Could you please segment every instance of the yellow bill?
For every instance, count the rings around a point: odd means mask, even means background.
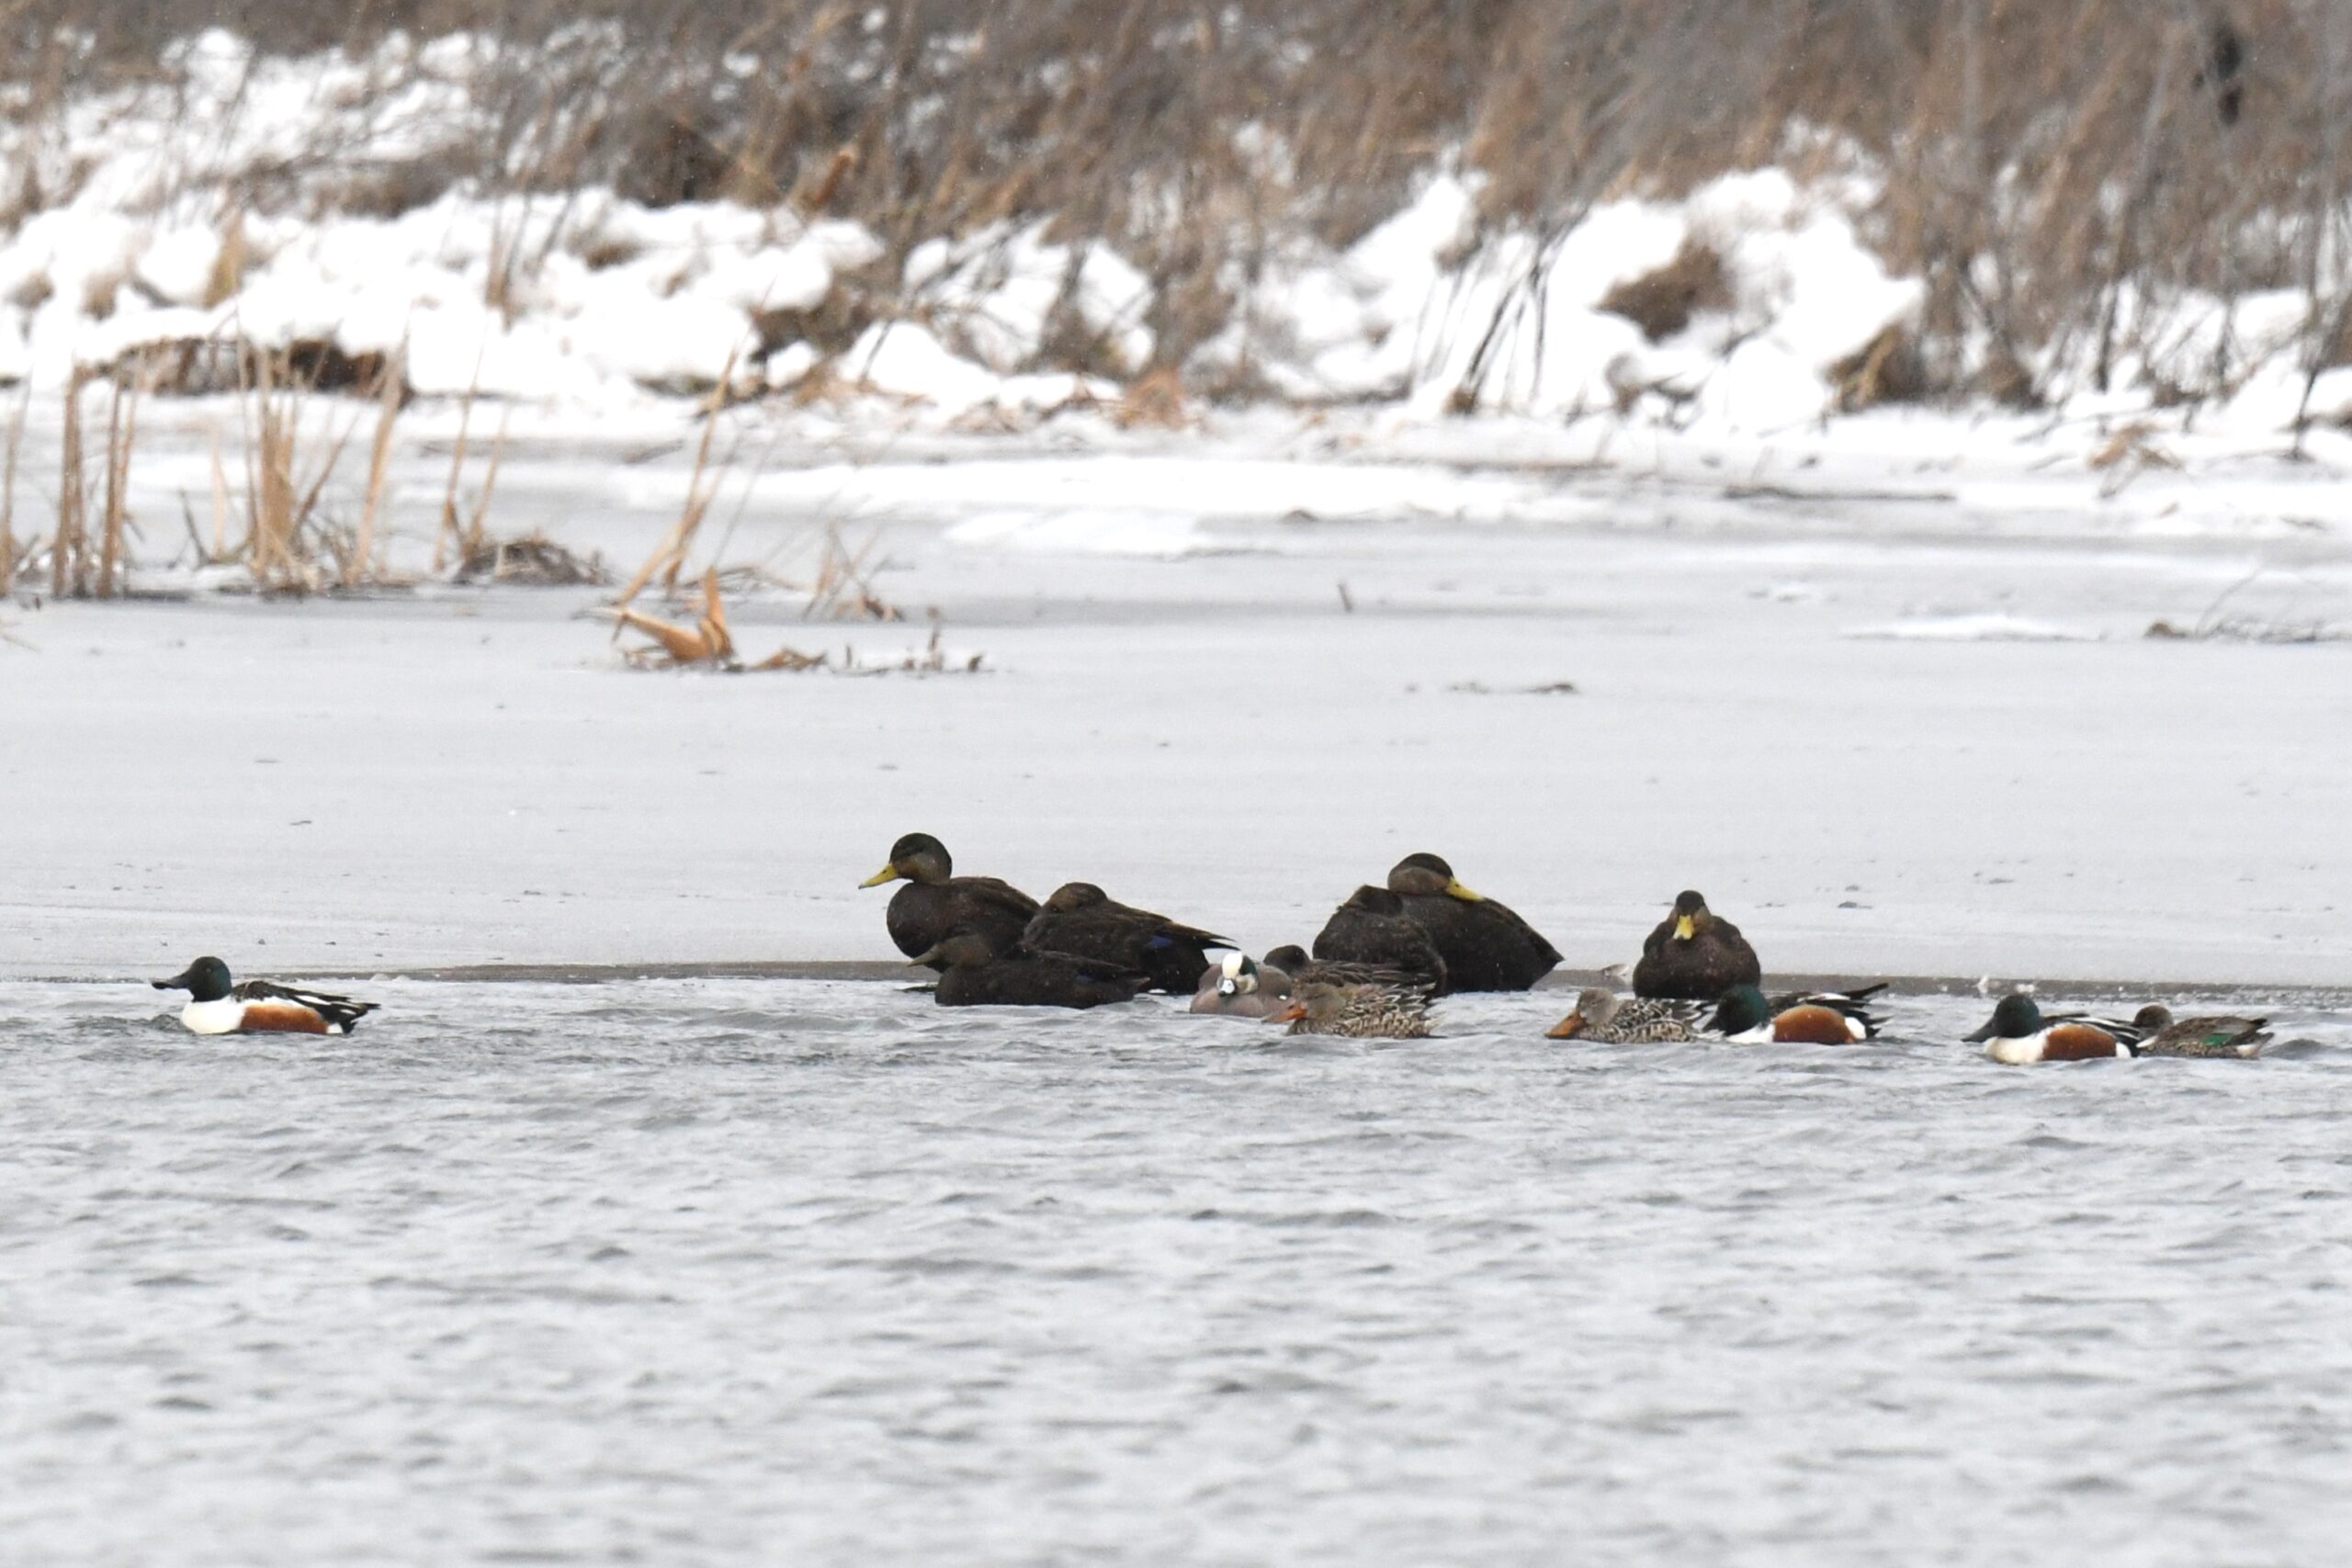
[[[858,885],[863,888],[868,888],[879,886],[900,878],[902,874],[895,866],[888,865]]]
[[[1467,887],[1457,880],[1450,880],[1445,890],[1448,896],[1467,902],[1484,902],[1484,896]]]

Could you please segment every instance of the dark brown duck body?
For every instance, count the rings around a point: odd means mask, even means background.
[[[953,876],[951,856],[938,839],[921,833],[903,836],[892,847],[888,864],[860,886],[869,887],[901,879],[908,884],[893,897],[887,912],[887,928],[896,946],[916,963],[956,931],[967,931],[987,942],[992,953],[1008,954],[1019,950],[1023,931],[1039,909],[1035,899],[993,877]]]
[[[1513,910],[1463,886],[1446,862],[1434,854],[1418,853],[1400,861],[1388,874],[1386,887],[1401,898],[1407,917],[1428,935],[1444,963],[1446,991],[1522,991],[1532,987],[1561,962],[1561,953]]]
[[[1446,983],[1445,961],[1430,937],[1407,915],[1402,898],[1386,888],[1362,886],[1334,912],[1313,942],[1313,955],[1316,960],[1365,964],[1423,977],[1442,992]]]
[[[991,953],[985,939],[975,932],[960,931],[912,960],[942,970],[934,998],[940,1006],[1029,1006],[1084,1009],[1129,1001],[1147,985],[1147,977],[1114,965],[1060,954],[1018,952],[1005,956]]]
[[[1700,894],[1688,890],[1678,897],[1673,911],[1649,935],[1633,976],[1637,998],[1714,1001],[1733,987],[1760,985],[1761,974],[1758,957],[1734,924],[1712,914]]]
[[[1148,976],[1151,988],[1174,994],[1193,994],[1209,964],[1207,949],[1232,949],[1233,942],[1208,931],[1177,923],[1167,917],[1115,902],[1095,885],[1070,882],[1056,891],[1026,925],[1022,941],[1026,949],[1109,963]]]

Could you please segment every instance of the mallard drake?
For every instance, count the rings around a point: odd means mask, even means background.
[[[2175,1019],[2165,1004],[2150,1004],[2139,1010],[2132,1023],[2142,1033],[2138,1054],[2149,1055],[2253,1058],[2271,1038],[2264,1030],[2267,1019],[2230,1016],[2200,1016]]]
[[[1699,1039],[1688,1009],[1656,999],[1622,998],[1607,988],[1594,987],[1580,991],[1575,1010],[1546,1032],[1550,1039],[1574,1038],[1602,1043],[1639,1043],[1688,1042]]]
[[[1984,1043],[1989,1058],[2009,1065],[2130,1056],[2139,1055],[2137,1031],[2111,1021],[2063,1017],[2044,1018],[2034,998],[2019,992],[2002,998],[1987,1023],[1963,1039],[1968,1043]]]
[[[1021,952],[1007,955],[995,953],[985,936],[971,931],[957,931],[910,962],[942,971],[934,998],[939,1006],[1034,1006],[1080,1009],[1131,1000],[1148,983],[1148,977],[1108,964],[1057,954]]]
[[[179,1014],[182,1025],[193,1033],[207,1035],[249,1032],[292,1032],[334,1035],[348,1035],[365,1015],[378,1010],[378,1003],[261,980],[234,983],[229,967],[218,957],[203,956],[172,978],[150,982],[153,988],[187,990],[191,997]]]
[[[1445,966],[1445,989],[1452,992],[1528,990],[1560,963],[1562,954],[1512,909],[1464,886],[1442,857],[1424,852],[1407,856],[1389,871],[1385,887],[1402,899],[1406,915],[1431,939]]]
[[[1029,897],[995,877],[953,876],[951,856],[941,841],[928,834],[913,832],[896,840],[886,866],[859,886],[869,888],[899,879],[909,884],[893,896],[887,912],[888,931],[898,949],[917,962],[958,930],[984,939],[993,954],[1011,954],[1019,950],[1023,931],[1038,911],[1038,904]]]
[[[1305,979],[1295,980],[1289,1005],[1271,1015],[1274,1021],[1289,1021],[1291,1034],[1372,1038],[1413,1039],[1429,1037],[1430,988],[1416,977],[1399,976],[1396,980],[1341,983]]]
[[[1713,1001],[1734,986],[1761,984],[1758,957],[1734,924],[1713,914],[1700,893],[1687,890],[1679,895],[1671,913],[1648,936],[1634,973],[1634,989],[1637,998]]]
[[[1883,987],[1876,985],[1853,991],[1792,994],[1769,998],[1754,985],[1739,985],[1723,994],[1705,1027],[1709,1032],[1735,1043],[1794,1043],[1845,1044],[1875,1037],[1879,1025],[1863,1003]]]
[[[1386,888],[1363,886],[1335,910],[1313,942],[1314,960],[1369,964],[1428,978],[1434,989],[1442,993],[1447,980],[1445,962],[1431,937],[1408,916],[1402,897]]]
[[[1111,962],[1150,976],[1152,988],[1174,994],[1193,993],[1209,964],[1206,949],[1233,949],[1234,942],[1205,931],[1179,924],[1161,915],[1116,903],[1094,884],[1072,882],[1056,890],[1025,926],[1021,941],[1029,950]]]

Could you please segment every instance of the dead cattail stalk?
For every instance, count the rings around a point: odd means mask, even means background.
[[[720,410],[717,400],[705,413],[705,423],[689,480],[686,499],[677,520],[615,601],[616,605],[628,605],[658,574],[663,577],[665,588],[673,591],[693,537],[701,525],[719,486],[716,476],[707,487],[704,482]],[[721,389],[730,381],[737,356],[730,352],[719,379]]]
[[[63,421],[61,436],[61,468],[57,521],[51,546],[51,596],[61,598],[79,595],[87,590],[83,565],[85,496],[79,402],[87,373],[77,365],[70,377],[64,394]]]
[[[99,561],[96,592],[100,599],[115,597],[120,590],[119,577],[123,561],[123,536],[127,516],[127,490],[130,456],[135,441],[136,407],[140,388],[136,380],[128,387],[117,381],[110,400],[106,466],[106,485]]]
[[[436,576],[444,569],[447,547],[459,538],[458,495],[469,443],[471,413],[480,386],[480,362],[478,357],[475,371],[461,401],[459,424],[435,541],[432,566]]]
[[[344,565],[343,584],[345,589],[356,588],[372,571],[376,530],[388,484],[390,460],[404,383],[404,356],[397,354],[388,360],[379,380],[377,415],[361,514],[349,556]]]
[[[28,380],[22,396],[17,400],[10,416],[4,459],[0,461],[0,594],[4,594],[13,586],[18,564],[17,544],[14,534],[14,499],[23,430],[29,409],[31,388]]]

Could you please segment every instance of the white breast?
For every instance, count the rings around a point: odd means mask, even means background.
[[[1987,1043],[1984,1054],[1995,1061],[2011,1065],[2025,1065],[2039,1062],[2042,1057],[2047,1031],[2025,1037],[1996,1038]]]
[[[184,1025],[191,1032],[202,1035],[224,1034],[236,1032],[241,1024],[245,1003],[231,996],[210,1001],[191,1001],[184,1007],[180,1015]]]

